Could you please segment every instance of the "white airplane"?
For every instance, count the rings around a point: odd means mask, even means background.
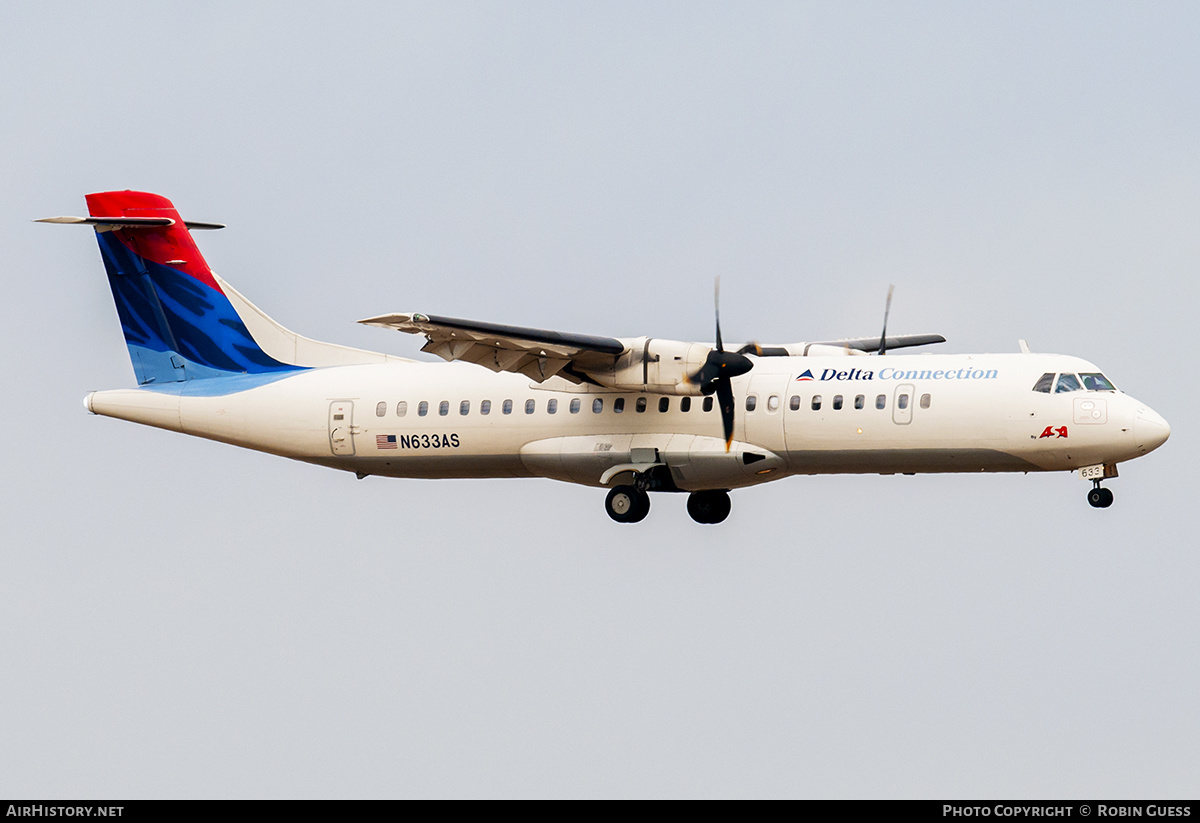
[[[1163,417],[1117,388],[1095,365],[1075,357],[1031,353],[1022,340],[1021,354],[883,355],[893,349],[944,342],[940,335],[886,336],[872,338],[725,349],[717,320],[716,346],[651,338],[615,339],[417,314],[387,314],[359,322],[425,336],[424,350],[456,364],[423,362],[306,339],[280,326],[209,269],[189,231],[222,226],[182,220],[170,201],[155,194],[121,191],[87,195],[90,217],[50,217],[38,222],[91,225],[95,230],[139,387],[92,392],[85,397],[86,410],[367,476],[423,478],[542,477],[609,489],[605,510],[615,522],[638,522],[648,514],[650,492],[688,492],[687,512],[698,523],[720,523],[730,513],[729,491],[799,474],[1076,471],[1092,484],[1087,501],[1096,508],[1111,506],[1113,494],[1101,481],[1117,476],[1117,464],[1146,454],[1167,441],[1170,429]]]

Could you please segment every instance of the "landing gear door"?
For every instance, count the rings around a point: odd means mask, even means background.
[[[913,406],[915,394],[914,386],[910,384],[905,384],[897,387],[894,393],[893,404],[893,419],[896,424],[905,425],[911,423],[913,414]]]
[[[329,411],[328,427],[331,450],[334,455],[350,456],[355,454],[352,417],[353,417],[353,401],[335,401],[330,404]]]

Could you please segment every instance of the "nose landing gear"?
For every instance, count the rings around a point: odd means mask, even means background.
[[[1106,508],[1112,505],[1114,498],[1113,492],[1109,489],[1102,487],[1099,480],[1093,480],[1094,486],[1088,493],[1087,498],[1090,505],[1096,508]]]

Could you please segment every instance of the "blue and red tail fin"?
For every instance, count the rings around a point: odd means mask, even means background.
[[[168,199],[148,192],[118,191],[89,194],[86,198],[91,218],[85,222],[93,224],[138,383],[145,385],[235,374],[265,374],[304,368],[281,362],[266,354],[253,337],[198,250],[188,228]],[[216,226],[193,224],[208,229]]]

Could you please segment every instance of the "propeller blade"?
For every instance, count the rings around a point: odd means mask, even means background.
[[[724,351],[720,327],[719,312],[719,286],[720,280],[719,275],[715,278],[714,285],[714,311],[716,322],[716,350],[720,352]]]
[[[883,326],[883,330],[881,334],[878,355],[884,355],[886,348],[886,332],[888,317],[892,300],[894,284],[889,286],[885,307],[885,313]]]
[[[745,374],[753,368],[755,364],[746,356],[750,352],[762,357],[763,349],[756,343],[747,343],[736,352],[726,352],[724,348],[719,315],[719,299],[720,279],[718,275],[714,280],[715,347],[708,352],[705,362],[695,373],[686,376],[687,382],[699,386],[702,394],[707,396],[716,393],[721,414],[726,451],[730,451],[733,438],[735,415],[735,400],[731,382],[732,378]]]
[[[735,403],[731,383],[726,378],[717,382],[716,391],[721,414],[726,448],[726,453],[730,451],[734,430]]]

